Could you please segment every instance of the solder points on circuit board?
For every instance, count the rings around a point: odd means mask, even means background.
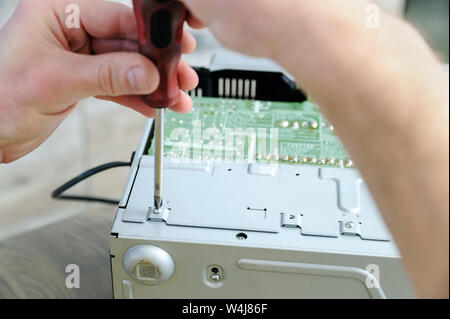
[[[273,102],[230,99],[222,99],[198,97],[194,98],[194,106],[191,112],[187,114],[180,114],[168,111],[166,117],[166,137],[165,156],[189,159],[201,159],[207,161],[237,161],[256,160],[256,162],[328,166],[344,168],[353,168],[354,164],[348,156],[338,139],[333,132],[334,128],[320,113],[315,105],[309,101],[301,103]],[[215,134],[210,134],[213,129]],[[149,154],[153,154],[152,148]]]

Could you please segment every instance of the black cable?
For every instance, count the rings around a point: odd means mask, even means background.
[[[135,153],[134,152],[130,161],[131,162],[113,162],[104,164],[91,169],[72,179],[56,189],[52,193],[52,199],[63,200],[83,201],[92,202],[97,202],[107,204],[115,205],[115,206],[119,205],[120,201],[116,200],[87,196],[65,195],[61,195],[66,191],[71,188],[90,177],[102,172],[113,168],[122,167],[131,167],[134,157]]]

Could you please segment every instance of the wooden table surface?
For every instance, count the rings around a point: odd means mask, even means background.
[[[82,214],[43,228],[21,235],[0,242],[0,299],[5,298],[112,298],[112,287],[110,274],[109,249],[108,241],[111,224],[114,217],[115,209],[107,207],[100,207]],[[80,289],[68,289],[65,284],[66,278],[69,274],[65,272],[68,264],[77,264],[80,269]]]

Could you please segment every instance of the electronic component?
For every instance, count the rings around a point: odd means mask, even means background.
[[[165,125],[165,146],[164,153],[165,157],[196,160],[252,161],[259,162],[298,164],[308,164],[337,167],[354,167],[352,162],[327,122],[319,112],[312,102],[306,101],[301,103],[260,101],[198,97],[194,101],[194,108],[189,114],[179,114],[169,111],[166,116]],[[154,154],[155,149],[151,148],[150,155]],[[299,123],[307,123],[300,127]],[[230,157],[226,154],[235,155]]]

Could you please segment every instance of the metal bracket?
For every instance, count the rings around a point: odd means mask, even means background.
[[[361,236],[361,225],[359,222],[351,220],[345,220],[340,222],[340,231],[341,235],[354,236]]]
[[[147,216],[147,220],[155,221],[160,222],[167,222],[169,215],[169,210],[165,208],[161,208],[159,211],[154,209],[153,207],[150,207]]]
[[[301,214],[297,214],[281,213],[281,225],[282,227],[295,228],[302,228],[302,216]]]

